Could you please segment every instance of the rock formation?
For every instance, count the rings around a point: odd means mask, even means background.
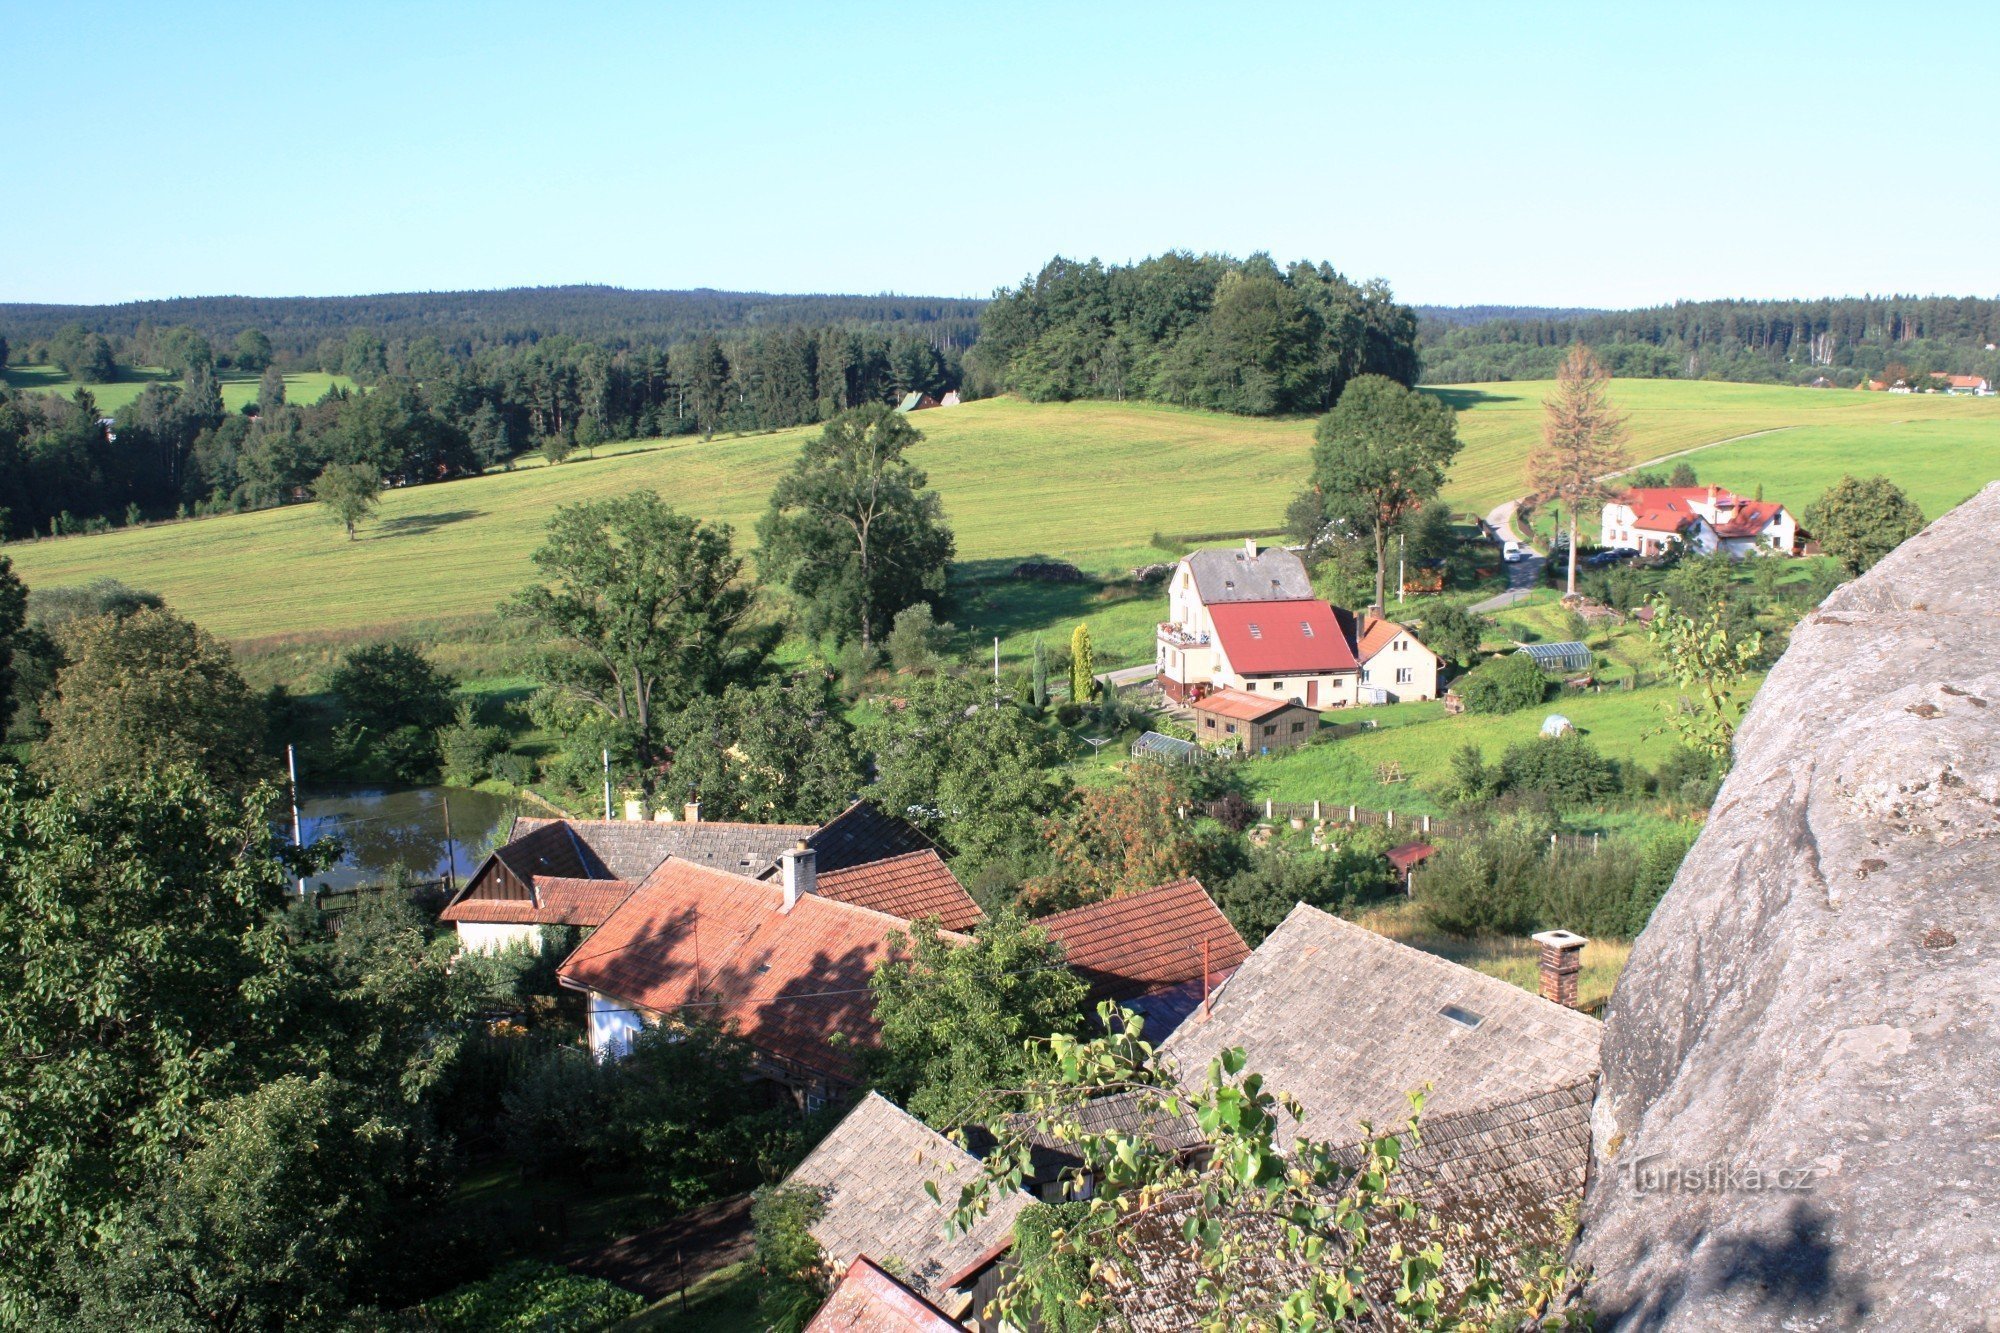
[[[1579,1260],[1594,1270],[1591,1304],[1617,1329],[1834,1328],[2000,1328],[2000,543],[2000,482],[1927,528],[1803,620],[1739,730],[1736,759],[1706,828],[1635,948],[1608,1012]]]

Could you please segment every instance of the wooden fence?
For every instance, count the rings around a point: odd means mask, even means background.
[[[1274,823],[1300,820],[1310,825],[1322,823],[1380,827],[1412,841],[1458,836],[1469,831],[1464,821],[1456,818],[1403,811],[1369,809],[1355,804],[1326,801],[1284,802],[1267,799],[1260,803],[1252,802],[1265,821]],[[1551,834],[1551,847],[1595,854],[1601,846],[1600,834]]]

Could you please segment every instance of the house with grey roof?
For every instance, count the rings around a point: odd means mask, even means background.
[[[949,1224],[962,1187],[979,1177],[979,1160],[877,1093],[868,1093],[794,1171],[785,1183],[817,1192],[822,1204],[821,1215],[809,1228],[835,1271],[843,1270],[862,1254],[892,1273],[917,1294],[959,1320],[967,1317],[974,1286],[1011,1246],[1014,1220],[1034,1200],[1019,1190],[991,1202],[984,1216],[969,1230],[954,1233]]]
[[[1156,662],[1163,691],[1175,701],[1193,699],[1212,689],[1232,688],[1321,709],[1357,703],[1358,667],[1349,637],[1331,606],[1315,597],[1308,571],[1298,555],[1281,547],[1260,547],[1255,539],[1246,539],[1240,547],[1195,550],[1177,564],[1168,582],[1169,619],[1156,627]]]

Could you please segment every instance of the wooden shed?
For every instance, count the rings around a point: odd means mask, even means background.
[[[1234,689],[1220,689],[1192,702],[1196,736],[1203,743],[1239,747],[1246,754],[1265,753],[1309,742],[1320,726],[1319,710],[1292,699],[1261,695]]]

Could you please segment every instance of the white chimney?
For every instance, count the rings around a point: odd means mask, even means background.
[[[1253,560],[1257,557],[1258,547],[1255,537],[1244,538],[1244,550],[1246,559]]]
[[[693,823],[700,822],[701,817],[699,801],[689,801],[684,804],[683,815],[686,822]]]
[[[816,852],[801,840],[793,848],[787,849],[780,855],[784,896],[783,911],[790,912],[801,896],[815,894],[817,889],[816,872]]]

